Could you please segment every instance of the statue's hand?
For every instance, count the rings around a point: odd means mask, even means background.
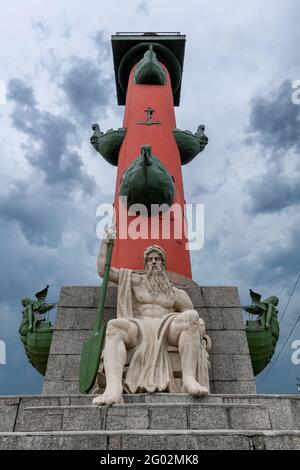
[[[104,236],[103,238],[107,240],[114,239],[116,239],[117,236],[116,225],[113,223],[109,228],[105,230]]]
[[[199,327],[201,338],[203,338],[206,332],[205,326],[204,322],[202,318],[199,318]]]

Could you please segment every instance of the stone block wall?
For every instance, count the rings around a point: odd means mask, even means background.
[[[207,287],[189,286],[184,288],[191,298],[195,308],[203,319],[208,333],[212,341],[212,348],[210,352],[210,358],[211,368],[210,372],[211,388],[211,393],[220,394],[247,394],[256,393],[255,383],[251,364],[238,292],[236,287]],[[79,372],[80,356],[83,342],[88,339],[95,322],[98,300],[98,287],[90,286],[62,287],[58,308],[57,316],[43,389],[43,394],[75,394],[79,392]],[[117,287],[108,287],[104,317],[106,321],[116,316]]]

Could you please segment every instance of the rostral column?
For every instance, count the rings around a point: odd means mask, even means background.
[[[153,244],[159,245],[165,250],[168,262],[167,272],[192,279],[190,257],[186,236],[184,209],[185,202],[181,166],[188,163],[205,148],[208,140],[204,133],[204,125],[199,125],[196,133],[177,129],[174,108],[179,105],[185,46],[185,36],[178,33],[116,33],[112,38],[112,44],[118,104],[125,105],[123,127],[103,133],[97,124],[93,125],[94,133],[90,140],[95,149],[110,163],[118,167],[114,203],[118,236],[115,242],[111,266],[143,271],[143,254],[146,247]],[[127,228],[133,223],[138,232],[142,227],[148,226],[148,238],[133,239],[120,221],[127,219]],[[134,204],[143,204],[148,210],[148,215],[127,211]],[[162,219],[170,216],[170,236],[162,231]],[[150,212],[151,204],[163,204],[164,210],[159,213]],[[151,236],[151,227],[159,228],[155,237]],[[127,196],[127,206],[120,200],[120,196]],[[142,220],[142,225],[137,223]]]

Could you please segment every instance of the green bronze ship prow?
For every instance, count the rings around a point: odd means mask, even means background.
[[[143,59],[138,63],[134,73],[134,82],[137,84],[164,85],[166,82],[166,76],[164,70],[162,66],[158,61],[155,53],[153,50],[153,46],[151,43],[149,46],[149,50],[145,52]]]
[[[19,329],[19,333],[27,356],[30,363],[40,374],[45,375],[52,338],[53,330],[51,322],[45,320],[42,316],[56,305],[45,303],[49,285],[46,288],[35,294],[36,300],[34,300],[27,298],[22,299],[23,310],[21,323]]]
[[[133,161],[125,171],[120,186],[120,196],[127,197],[127,206],[128,210],[133,204],[142,204],[147,208],[148,214],[153,213],[153,207],[150,205],[165,205],[165,211],[172,205],[175,195],[175,186],[173,178],[165,166],[152,154],[150,145],[143,145],[141,148],[141,155]]]
[[[243,309],[249,313],[259,317],[255,320],[247,320],[245,328],[250,354],[254,375],[258,375],[268,364],[274,354],[280,331],[278,319],[277,317],[278,311],[275,307],[278,305],[279,299],[275,296],[269,297],[262,301],[261,300],[261,295],[254,292],[250,289],[250,295],[252,300],[252,304],[248,306],[244,306]]]
[[[91,143],[97,152],[109,163],[114,166],[118,166],[119,152],[126,133],[126,128],[120,128],[116,130],[110,129],[105,133],[101,132],[100,128],[98,124],[93,124],[92,128],[94,132],[90,139]]]
[[[175,138],[180,153],[181,163],[183,165],[188,163],[194,159],[198,154],[204,150],[208,142],[208,137],[204,134],[205,126],[200,124],[196,133],[194,134],[190,131],[187,130],[183,131],[177,128],[173,130],[173,134]]]

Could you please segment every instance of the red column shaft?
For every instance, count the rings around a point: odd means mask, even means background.
[[[159,239],[151,238],[150,227],[154,217],[148,217],[149,238],[133,240],[129,237],[125,240],[117,239],[114,246],[112,261],[112,266],[138,270],[144,269],[143,260],[143,254],[146,247],[153,244],[160,245],[167,253],[167,270],[191,278],[190,255],[184,229],[184,196],[180,155],[172,130],[176,127],[173,99],[170,78],[167,70],[163,65],[167,78],[166,85],[138,85],[133,82],[134,66],[131,72],[127,92],[123,127],[127,129],[126,135],[120,150],[119,156],[115,198],[116,219],[118,234],[120,233],[119,220],[120,211],[128,212],[119,206],[119,188],[122,175],[132,161],[140,155],[142,145],[147,144],[151,145],[152,152],[168,170],[175,180],[176,193],[174,203],[180,205],[178,213],[171,217],[170,239],[164,239],[160,228]],[[147,116],[144,110],[150,106],[153,110],[152,121],[158,121],[162,124],[145,125],[136,123],[140,121],[146,121]],[[182,235],[181,239],[174,239],[173,223],[180,223],[181,220]],[[128,216],[128,225],[137,217]]]

